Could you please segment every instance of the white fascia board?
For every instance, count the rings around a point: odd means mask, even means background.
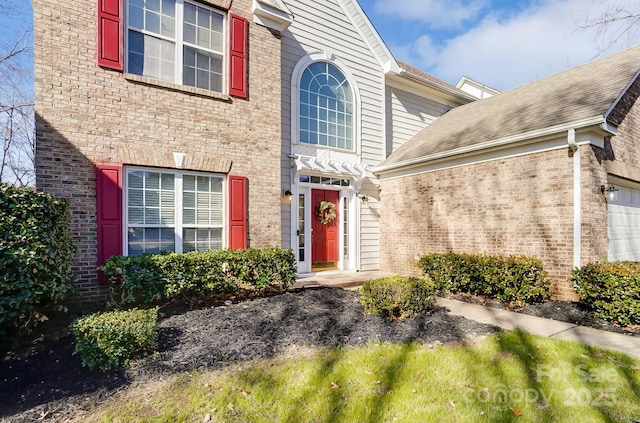
[[[591,118],[550,127],[511,136],[496,140],[486,142],[420,157],[384,166],[380,166],[373,169],[373,174],[381,174],[395,170],[400,168],[409,167],[432,161],[445,159],[450,157],[476,153],[485,150],[505,148],[512,144],[519,143],[522,145],[527,145],[560,134],[566,139],[565,134],[570,129],[590,129],[611,135],[616,135],[606,131],[602,124],[605,123],[603,115]],[[590,139],[583,142],[581,143],[590,143]]]
[[[394,73],[399,73],[400,69],[399,65],[371,22],[356,0],[339,0],[338,2],[342,7],[348,19],[356,29],[378,62],[385,74]]]
[[[279,8],[275,8],[258,0],[254,0],[253,5],[254,23],[258,24],[283,33],[290,25],[294,19],[293,15],[286,6],[286,5],[279,0],[276,0]]]
[[[479,100],[472,96],[464,97],[458,92],[451,93],[450,91],[446,91],[436,84],[426,84],[407,77],[400,74],[387,74],[385,80],[387,86],[410,92],[417,95],[432,99],[446,105],[450,108],[455,107]]]
[[[407,79],[417,83],[421,85],[430,87],[454,97],[459,100],[463,100],[465,104],[467,103],[479,100],[474,96],[453,89],[447,86],[442,85],[430,80],[414,74],[402,68],[398,74],[398,77]]]
[[[384,181],[421,174],[493,161],[522,156],[554,150],[567,148],[566,134],[561,138],[556,138],[532,144],[526,144],[513,146],[505,149],[497,149],[441,159],[426,163],[417,164],[413,166],[397,169],[383,173],[377,174],[374,168],[374,172],[380,181]]]

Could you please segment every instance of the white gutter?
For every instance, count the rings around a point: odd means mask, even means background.
[[[581,268],[582,240],[582,200],[581,155],[580,149],[576,142],[576,133],[575,128],[568,129],[567,138],[568,144],[573,152],[573,188],[574,208],[573,231],[573,268]]]
[[[568,130],[598,125],[604,131],[610,132],[603,116],[596,116],[596,117],[554,126],[524,133],[517,134],[496,140],[489,141],[442,152],[436,153],[386,165],[376,167],[372,170],[374,174],[378,174],[390,171],[395,169],[419,164],[430,161],[442,159],[453,156],[471,153],[482,150],[500,147],[514,143],[557,134]]]
[[[473,102],[478,100],[477,98],[466,93],[461,90],[454,90],[448,87],[415,74],[401,67],[399,74],[404,77],[411,79],[424,85],[427,85],[437,89],[445,92],[456,97],[461,98]]]

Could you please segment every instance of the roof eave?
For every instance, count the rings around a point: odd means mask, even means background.
[[[502,138],[495,140],[428,155],[385,165],[374,167],[371,172],[376,175],[381,175],[399,170],[400,169],[415,166],[433,161],[446,159],[450,157],[474,153],[489,149],[504,148],[510,145],[527,140],[532,140],[542,138],[547,138],[553,135],[562,133],[572,129],[585,129],[590,127],[608,135],[617,135],[616,128],[608,123],[603,115],[540,129]]]
[[[367,45],[375,57],[385,74],[400,72],[400,67],[364,11],[359,4],[357,0],[340,0],[339,2],[342,6],[348,18],[360,34]]]
[[[258,0],[253,0],[253,6],[254,22],[258,24],[282,33],[293,23],[294,17],[293,15],[286,5],[279,0],[277,3],[279,7],[275,8]]]
[[[472,102],[478,100],[476,97],[463,93],[457,90],[454,90],[449,87],[435,82],[410,72],[403,68],[400,68],[400,70],[397,74],[401,77],[405,78],[444,92],[455,97],[463,100],[467,102]]]

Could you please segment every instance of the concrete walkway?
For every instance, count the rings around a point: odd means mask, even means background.
[[[618,351],[635,358],[640,359],[640,337],[632,336],[595,329],[574,324],[483,306],[455,300],[438,298],[437,303],[441,306],[446,307],[452,315],[458,315],[482,323],[494,325],[507,330],[519,329],[535,335],[549,338],[575,341],[586,345]]]
[[[446,307],[452,315],[458,315],[482,323],[494,325],[506,330],[512,330],[519,329],[535,335],[551,338],[575,341],[586,345],[608,349],[626,354],[640,360],[640,337],[632,336],[600,330],[569,323],[478,305],[450,299],[438,298],[437,303],[441,306]],[[362,285],[364,281],[396,275],[392,273],[381,271],[347,272],[337,271],[326,271],[301,276],[294,285],[292,289],[299,289],[324,286],[354,289]]]
[[[321,272],[306,274],[299,277],[292,288],[295,289],[300,288],[319,287],[321,286],[328,287],[353,288],[361,286],[365,281],[397,275],[394,273],[379,271],[362,271],[358,272],[352,271],[325,271]]]

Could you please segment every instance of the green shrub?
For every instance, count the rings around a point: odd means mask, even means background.
[[[42,318],[44,313],[53,308],[63,309],[59,304],[73,287],[74,277],[71,268],[75,252],[69,227],[67,204],[66,200],[54,200],[50,195],[27,188],[18,188],[0,182],[0,255],[0,339],[5,341],[31,329]]]
[[[122,304],[139,302],[150,303],[161,300],[180,298],[190,301],[210,295],[234,293],[240,288],[256,290],[278,286],[285,290],[296,281],[297,269],[295,257],[292,251],[279,248],[228,250],[163,254],[148,254],[140,256],[113,257],[100,268],[114,284],[114,292],[121,294],[118,299],[113,299],[116,304]]]
[[[388,319],[396,319],[400,320],[411,315],[431,311],[436,299],[436,291],[432,283],[423,279],[395,276],[368,281],[364,283],[360,291],[360,301],[367,313],[378,315]]]
[[[427,278],[433,282],[437,290],[443,293],[455,293],[462,292],[477,295],[483,295],[511,305],[520,306],[545,300],[551,295],[550,282],[541,261],[532,257],[520,256],[493,256],[478,254],[434,253],[422,256],[417,263]]]
[[[157,325],[158,307],[145,310],[134,309],[123,311],[112,311],[92,314],[78,319],[72,324],[72,330],[75,336],[76,345],[74,353],[79,355],[83,365],[93,370],[102,370],[113,369],[130,364],[131,360],[136,359],[153,352],[156,344],[158,332]]]
[[[596,316],[606,320],[616,321],[622,325],[633,324],[640,324],[640,262],[604,262],[589,264],[579,269],[575,269],[573,273],[573,279],[575,291],[583,302],[592,307]]]

